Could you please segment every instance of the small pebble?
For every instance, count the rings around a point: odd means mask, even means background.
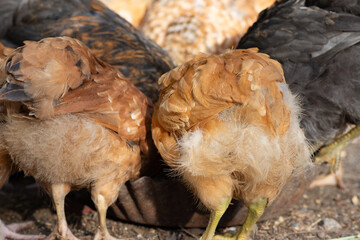
[[[305,214],[309,212],[308,208],[302,207],[299,211],[299,213],[304,214]]]
[[[326,231],[332,231],[342,229],[342,226],[334,219],[329,218],[325,218],[323,222],[324,222],[324,227]]]
[[[236,232],[236,227],[229,227],[225,230],[228,231]]]
[[[357,205],[359,204],[359,199],[356,195],[352,197],[352,204],[356,206]]]
[[[318,235],[317,236],[322,239],[324,239],[326,236],[325,232],[320,232],[316,234]]]
[[[277,219],[274,223],[275,226],[277,226],[283,222],[284,222],[284,219],[281,215],[278,219],[278,221]]]
[[[296,223],[294,223],[290,225],[290,229],[291,228],[295,230],[299,230],[299,225]]]

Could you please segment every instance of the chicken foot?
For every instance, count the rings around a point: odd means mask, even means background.
[[[5,239],[9,238],[19,240],[28,240],[41,239],[45,237],[44,235],[25,235],[17,233],[16,232],[16,231],[28,228],[32,223],[32,222],[17,223],[15,224],[5,225],[0,219],[0,239]]]
[[[248,214],[244,223],[240,230],[233,236],[230,237],[217,235],[212,239],[221,240],[248,240],[250,236],[251,232],[251,230],[256,223],[258,219],[262,216],[266,207],[268,200],[262,198],[257,201],[257,202],[253,203],[248,206]]]
[[[336,182],[338,187],[343,188],[344,186],[343,182],[342,181],[341,176],[339,173],[339,168],[341,161],[341,152],[350,142],[350,141],[354,139],[360,135],[360,125],[357,125],[348,132],[337,139],[328,145],[322,147],[318,153],[315,157],[314,162],[318,164],[324,162],[331,163],[330,171],[330,175],[334,177],[335,177]]]
[[[215,231],[218,224],[221,218],[227,209],[230,203],[230,199],[231,200],[229,197],[225,197],[220,205],[217,210],[212,210],[210,214],[210,217],[208,225],[204,233],[200,239],[203,240],[211,240],[215,234]]]

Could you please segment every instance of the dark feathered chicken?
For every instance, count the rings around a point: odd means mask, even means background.
[[[118,68],[124,76],[128,78],[143,92],[152,99],[156,99],[158,95],[157,79],[164,73],[173,67],[172,61],[165,51],[155,43],[147,38],[130,24],[97,0],[10,0],[0,0],[0,5],[7,7],[0,10],[0,20],[4,23],[0,28],[0,32],[6,32],[6,37],[18,44],[22,44],[23,40],[39,40],[45,37],[67,36],[79,39],[87,45],[95,55],[104,61]]]
[[[320,1],[315,3],[319,6],[324,6],[340,12],[334,12],[311,5],[313,1],[290,0],[279,3],[262,13],[256,23],[240,41],[238,48],[258,47],[263,52],[278,60],[283,66],[285,77],[292,91],[301,96],[304,112],[301,124],[309,141],[317,148],[330,143],[345,130],[347,124],[360,124],[360,70],[358,60],[360,56],[360,17],[347,12],[351,9],[357,12],[356,8],[349,8],[348,3],[358,1]],[[346,145],[351,138],[357,136],[358,128],[356,128],[349,133],[328,146],[322,148],[316,157],[317,161],[323,161],[332,162],[332,171],[336,172],[339,162],[340,152]]]

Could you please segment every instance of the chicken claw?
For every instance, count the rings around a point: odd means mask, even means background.
[[[342,170],[341,162],[338,169],[339,170],[335,173],[330,173],[326,175],[321,175],[315,178],[316,179],[312,181],[309,187],[312,188],[322,186],[336,186],[341,189],[344,189],[345,187],[345,186],[342,180],[343,172],[343,168]]]
[[[16,233],[16,231],[28,228],[32,225],[32,222],[31,221],[22,223],[12,224],[6,226],[0,219],[0,240],[2,240],[8,238],[19,240],[28,240],[26,239],[32,240],[37,239],[41,239],[45,237],[44,235],[25,235]]]
[[[321,148],[319,152],[315,157],[314,162],[316,163],[320,163],[324,162],[331,163],[330,172],[329,176],[330,175],[335,175],[336,185],[341,188],[345,188],[344,187],[341,177],[341,174],[338,173],[341,160],[341,152],[349,143],[352,140],[360,135],[360,125],[358,125],[353,128],[347,133],[343,135],[334,141],[332,143]]]

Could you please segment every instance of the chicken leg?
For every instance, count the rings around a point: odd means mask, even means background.
[[[74,240],[79,240],[72,233],[68,227],[66,220],[64,207],[65,199],[66,195],[71,191],[71,186],[67,184],[64,184],[61,183],[57,184],[51,184],[51,192],[52,196],[56,209],[58,221],[57,228],[47,239],[57,239],[60,235],[61,239]]]
[[[341,188],[345,187],[342,181],[341,176],[339,173],[339,168],[341,161],[341,151],[348,145],[350,141],[354,139],[360,135],[360,125],[357,125],[348,132],[337,139],[330,144],[321,148],[319,152],[315,157],[314,162],[316,163],[320,163],[324,162],[331,163],[330,172],[330,176],[333,176],[335,178],[337,186]]]
[[[260,198],[257,202],[253,203],[248,206],[248,215],[242,227],[235,235],[231,237],[228,237],[217,235],[212,239],[221,240],[245,240],[249,239],[251,232],[252,227],[254,226],[257,221],[262,215],[263,214],[267,204],[267,199]]]
[[[0,219],[0,240],[6,239],[9,238],[19,240],[28,240],[41,239],[45,237],[44,235],[25,235],[16,233],[16,231],[27,228],[33,223],[31,222],[27,222],[15,224],[5,225]]]
[[[96,206],[98,212],[99,222],[99,228],[93,240],[117,240],[117,238],[111,236],[107,229],[106,222],[106,215],[108,207],[115,201],[120,187],[124,183],[120,180],[116,179],[117,180],[100,185],[95,185],[91,192],[93,200]]]
[[[208,225],[204,233],[200,239],[203,240],[208,240],[213,239],[213,237],[215,233],[216,228],[221,218],[230,204],[231,198],[225,197],[225,199],[224,197],[220,206],[219,206],[217,210],[212,210],[210,214],[210,217]]]

